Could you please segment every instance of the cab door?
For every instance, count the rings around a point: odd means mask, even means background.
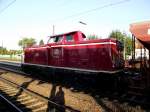
[[[59,37],[61,36],[57,37],[54,38],[56,38],[55,45],[54,43],[51,47],[51,55],[50,53],[51,57],[51,62],[50,60],[51,64],[51,65],[56,66],[62,66],[63,64],[63,48],[62,43],[63,45],[62,39],[63,41],[63,37]]]

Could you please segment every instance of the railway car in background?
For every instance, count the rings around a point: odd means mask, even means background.
[[[40,46],[32,47],[24,49],[24,63],[22,63],[22,67],[25,68],[27,67],[34,68],[38,67],[56,70],[73,71],[83,72],[102,73],[107,73],[111,74],[116,73],[123,69],[124,65],[123,55],[122,50],[123,52],[123,44],[117,40],[108,38],[108,39],[85,40],[86,36],[80,31],[74,31],[72,32],[66,33],[58,35],[51,36],[49,39],[47,44]]]

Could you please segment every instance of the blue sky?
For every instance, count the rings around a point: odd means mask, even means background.
[[[71,31],[75,30],[79,30],[83,31],[87,35],[92,34],[96,34],[103,38],[106,38],[112,30],[118,29],[125,32],[129,34],[129,26],[131,23],[150,20],[150,15],[149,11],[150,7],[150,0],[56,0],[16,0],[13,4],[6,8],[6,6],[14,0],[0,0],[0,47],[3,40],[3,46],[9,49],[19,49],[18,44],[18,40],[24,37],[33,37],[38,41],[42,38],[46,43],[48,36],[52,35],[52,26],[55,25],[55,33],[57,34]],[[121,1],[122,3],[111,6],[105,7],[107,5],[116,3]],[[79,21],[84,21],[87,25],[79,24]],[[91,10],[96,8],[100,8],[99,9],[92,11]],[[3,10],[5,8],[7,9]]]

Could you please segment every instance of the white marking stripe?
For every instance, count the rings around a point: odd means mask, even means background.
[[[63,69],[77,71],[85,72],[98,73],[107,73],[112,74],[122,71],[122,69],[110,71],[102,70],[94,70],[86,69],[78,68],[64,67],[53,66],[45,65],[36,64],[28,63],[21,63],[24,65],[29,65],[33,66],[31,65],[35,66],[48,67],[52,68]]]
[[[72,47],[75,46],[80,46],[93,45],[98,45],[111,44],[116,45],[116,43],[112,42],[103,42],[101,43],[91,43],[85,44],[81,44],[67,45],[58,45],[52,46],[50,47],[69,47],[72,46]],[[45,46],[47,47],[40,47],[41,48],[45,48],[49,47],[51,46],[49,46]],[[35,49],[39,48],[39,47],[36,48],[28,48],[31,49]]]
[[[98,45],[111,44],[116,45],[116,43],[112,42],[104,42],[102,43],[92,43],[84,44],[80,44],[68,45],[62,45],[50,46],[53,47],[64,47],[75,46],[79,46],[92,45]]]
[[[42,47],[38,46],[40,47],[36,47],[26,48],[29,49],[33,49],[42,48],[45,49],[43,48],[48,48],[50,46]]]

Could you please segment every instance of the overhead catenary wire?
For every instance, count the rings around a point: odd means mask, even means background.
[[[129,2],[131,0],[122,0],[120,1],[119,1],[107,4],[93,9],[91,9],[81,12],[68,16],[64,17],[65,18],[57,19],[56,21],[61,21],[72,18],[76,17],[87,14],[88,13],[92,12],[103,9],[104,8],[105,8],[117,5],[125,3],[125,2]],[[55,21],[55,20],[54,20],[54,21]]]
[[[1,10],[0,11],[0,15],[2,13],[14,3],[17,1],[15,0],[14,0],[11,2]]]

